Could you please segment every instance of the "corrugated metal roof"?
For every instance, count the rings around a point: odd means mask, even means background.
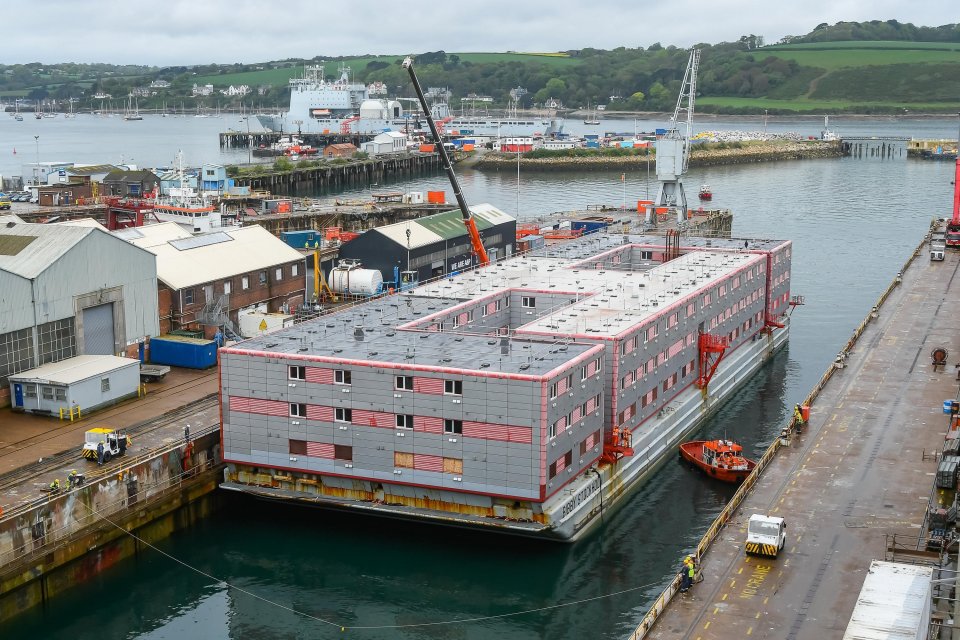
[[[108,373],[127,366],[139,366],[139,360],[109,355],[81,355],[56,362],[46,364],[34,369],[18,373],[10,377],[11,380],[29,382],[65,384],[71,384]]]
[[[0,227],[0,245],[8,248],[0,250],[0,269],[30,279],[36,277],[89,234],[96,231],[91,227],[54,224],[50,225],[24,223],[9,227]],[[16,251],[10,250],[17,245],[21,247]],[[27,242],[26,238],[34,238]]]
[[[416,248],[440,241],[465,237],[467,233],[460,210],[455,210],[413,220],[380,227],[373,230],[384,235],[402,246],[407,247],[406,230],[411,229],[410,248]],[[482,231],[496,225],[515,220],[511,216],[488,204],[470,206],[477,228]]]
[[[99,173],[107,173],[119,170],[119,168],[113,165],[107,164],[101,164],[97,165],[93,165],[75,166],[67,168],[66,172],[71,175],[84,176],[88,176]]]
[[[175,222],[165,222],[118,230],[113,232],[113,234],[139,247],[147,249],[150,247],[166,243],[173,240],[193,237],[184,227]]]
[[[108,232],[107,228],[96,220],[92,218],[79,218],[81,219],[67,220],[55,224],[74,226],[97,228]]]
[[[918,631],[925,628],[929,621],[929,611],[931,604],[931,592],[932,568],[913,565],[873,560],[843,638],[847,640],[914,640],[919,637]]]
[[[156,236],[130,240],[133,244],[143,247],[157,256],[157,276],[159,280],[174,290],[178,290],[259,270],[304,259],[304,256],[262,227],[255,225],[241,228],[224,229],[216,233],[223,233],[231,237],[232,241],[179,250],[169,241],[156,242]],[[157,228],[166,225],[151,225],[138,228],[142,234],[156,233]],[[168,232],[164,229],[158,235]]]
[[[148,170],[116,170],[110,172],[103,178],[103,182],[139,182],[152,179],[156,180],[157,176],[152,172]]]

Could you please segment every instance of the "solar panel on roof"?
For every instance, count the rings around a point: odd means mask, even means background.
[[[168,243],[178,250],[182,251],[234,240],[231,236],[223,232],[216,232],[214,233],[206,234],[193,237],[173,240]]]

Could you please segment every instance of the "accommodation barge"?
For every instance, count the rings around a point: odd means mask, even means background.
[[[222,487],[266,498],[568,541],[581,538],[648,476],[787,340],[789,331],[791,245],[790,241],[686,238],[680,243],[653,236],[597,234],[545,248],[366,303],[220,350],[223,453],[227,466]]]

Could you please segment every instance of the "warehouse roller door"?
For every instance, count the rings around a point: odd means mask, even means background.
[[[109,355],[114,354],[115,349],[113,304],[109,303],[83,309],[82,315],[84,342],[84,355]]]

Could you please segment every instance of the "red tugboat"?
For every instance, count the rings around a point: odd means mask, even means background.
[[[704,200],[712,200],[712,191],[709,185],[703,184],[699,190],[699,199]]]
[[[756,465],[756,463],[743,457],[743,451],[742,446],[731,441],[721,439],[708,441],[689,441],[680,445],[680,455],[682,459],[696,466],[708,475],[718,480],[730,483],[739,484],[745,479]]]

